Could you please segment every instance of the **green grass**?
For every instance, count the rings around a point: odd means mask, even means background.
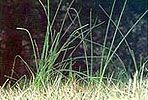
[[[109,100],[146,100],[148,96],[148,79],[143,77],[143,72],[146,65],[148,61],[143,62],[142,61],[140,65],[141,69],[139,71],[137,68],[138,66],[135,59],[134,54],[131,49],[126,40],[126,38],[131,32],[134,28],[148,12],[148,9],[143,13],[126,33],[124,36],[119,27],[125,8],[127,4],[127,0],[125,0],[123,7],[116,25],[112,17],[116,0],[114,0],[110,14],[107,13],[104,8],[100,4],[99,6],[109,19],[107,23],[108,23],[106,29],[105,36],[103,44],[95,43],[97,42],[92,41],[92,34],[93,34],[92,30],[97,28],[104,24],[104,22],[97,23],[92,21],[92,9],[90,12],[90,23],[83,25],[80,19],[81,19],[79,15],[80,12],[75,9],[70,7],[73,5],[74,0],[70,4],[68,7],[62,23],[61,28],[59,32],[55,33],[53,27],[55,20],[57,16],[62,3],[62,0],[61,0],[59,4],[56,13],[51,21],[50,15],[49,2],[51,0],[47,0],[47,8],[43,5],[41,1],[39,1],[43,7],[48,19],[48,24],[42,52],[40,56],[37,56],[35,41],[32,39],[31,34],[27,29],[23,28],[16,28],[27,32],[30,38],[31,43],[32,43],[34,59],[35,59],[35,66],[38,71],[34,74],[32,73],[32,79],[28,80],[24,77],[16,82],[13,86],[5,86],[5,83],[0,89],[0,99],[5,100],[10,99],[22,100],[26,99],[33,100],[44,100],[48,99],[53,100]],[[84,56],[80,57],[74,58],[73,59],[77,59],[84,58],[87,65],[87,70],[85,73],[72,70],[72,62],[72,58],[67,59],[57,63],[59,64],[59,69],[57,69],[54,66],[56,60],[61,52],[65,51],[65,53],[68,49],[73,48],[68,46],[77,38],[81,39],[80,44],[77,45],[74,50],[81,44],[84,49]],[[133,60],[136,68],[136,72],[134,75],[134,79],[132,80],[129,78],[124,63],[116,53],[116,52],[120,47],[123,42],[127,45]],[[113,56],[117,57],[119,62],[115,62],[120,68],[116,73],[112,73],[108,76],[105,75],[106,69],[110,68]],[[76,29],[71,32],[65,43],[61,47],[60,42],[61,38],[60,35],[62,34],[64,35],[71,28],[73,24],[77,19],[78,25]],[[71,22],[67,28],[64,33],[62,31],[66,22],[66,18],[70,17],[69,13],[70,9],[74,11],[76,15],[74,19],[71,19]],[[111,43],[109,47],[107,45],[107,39],[109,31],[112,23],[115,27],[115,31]],[[100,64],[100,68],[97,73],[93,75],[92,71],[94,63],[94,58],[99,58],[100,60],[98,67]],[[115,48],[113,49],[116,38],[118,31],[122,37],[122,38]],[[93,48],[95,47],[101,48],[100,52],[101,56],[100,55],[96,56],[93,55]],[[89,57],[86,52],[88,43],[90,45],[91,53]],[[67,72],[69,73],[66,77],[62,72]],[[27,66],[30,70],[32,72],[28,65],[25,61],[23,61]],[[85,37],[90,36],[90,39]],[[88,33],[85,36],[84,33]],[[88,62],[90,57],[90,63]],[[68,68],[70,69],[65,69],[65,67]],[[20,56],[15,56],[20,58]]]

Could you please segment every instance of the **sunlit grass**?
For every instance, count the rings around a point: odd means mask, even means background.
[[[76,81],[72,81],[65,83],[61,83],[57,85],[54,85],[48,84],[46,89],[44,88],[40,88],[40,89],[35,87],[34,84],[29,84],[29,86],[25,88],[20,88],[23,86],[19,86],[19,85],[15,87],[7,89],[3,88],[0,88],[0,99],[3,100],[13,100],[11,99],[20,100],[27,100],[25,99],[32,100],[73,100],[147,100],[148,96],[148,88],[147,83],[148,85],[148,80],[144,80],[140,86],[140,83],[136,80],[132,81],[131,79],[129,82],[125,83],[121,83],[115,84],[111,82],[106,84],[102,84],[101,87],[97,87],[100,85],[96,84],[88,85],[80,84],[80,83]]]

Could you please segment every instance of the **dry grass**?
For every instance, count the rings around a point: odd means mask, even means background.
[[[147,100],[148,96],[148,85],[147,87],[148,81],[146,80],[141,83],[139,81],[135,80],[131,81],[131,80],[126,84],[121,83],[117,84],[114,84],[112,83],[104,85],[103,84],[99,87],[97,84],[93,85],[89,85],[85,86],[81,84],[78,84],[76,81],[65,84],[55,85],[50,85],[46,88],[34,88],[36,87],[32,85],[28,85],[30,86],[24,88],[21,86],[19,86],[19,85],[14,88],[10,88],[4,89],[5,88],[0,88],[0,100]]]

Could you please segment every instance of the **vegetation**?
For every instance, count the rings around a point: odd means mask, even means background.
[[[5,86],[5,83],[0,89],[0,99],[4,100],[7,99],[16,99],[20,100],[27,99],[35,99],[40,100],[44,99],[59,100],[94,100],[146,100],[148,96],[148,88],[147,83],[148,85],[147,73],[145,76],[144,72],[148,62],[148,60],[143,62],[141,61],[139,66],[136,62],[135,57],[133,52],[129,46],[128,48],[134,62],[135,71],[133,75],[133,79],[130,78],[127,71],[127,67],[116,52],[124,41],[128,47],[126,39],[131,32],[135,27],[142,19],[148,12],[148,9],[142,14],[127,32],[123,34],[120,30],[119,26],[126,6],[127,4],[127,0],[124,3],[117,22],[112,19],[112,15],[114,11],[114,7],[116,2],[116,0],[113,2],[110,15],[104,9],[100,4],[100,7],[109,19],[107,22],[106,30],[103,44],[100,44],[92,40],[93,36],[92,35],[94,29],[96,29],[105,23],[104,21],[98,23],[92,19],[92,13],[90,10],[89,23],[87,24],[83,24],[79,15],[79,11],[72,7],[74,0],[70,3],[66,10],[66,13],[60,27],[60,31],[55,32],[54,28],[54,24],[61,5],[62,0],[61,0],[59,4],[56,12],[54,16],[51,21],[50,4],[48,0],[46,8],[43,3],[39,0],[40,3],[44,9],[47,16],[48,21],[47,30],[42,51],[41,55],[39,57],[37,52],[35,43],[30,33],[27,29],[19,27],[16,29],[26,31],[29,35],[32,44],[34,59],[35,57],[35,65],[38,71],[34,74],[31,70],[29,66],[28,67],[32,74],[32,79],[29,80],[23,77],[19,80],[12,86]],[[63,56],[63,59],[57,63],[56,61],[61,53],[61,52],[65,52],[72,48],[71,44],[77,39],[80,39],[79,43],[74,47],[73,51],[80,45],[81,45],[84,51],[84,55],[82,56],[73,58],[71,52],[65,60]],[[87,69],[83,71],[73,70],[73,60],[81,59],[83,58],[85,60]],[[66,41],[61,45],[61,34],[65,34],[70,28],[77,19],[78,25],[70,34],[66,39]],[[73,18],[64,33],[62,31],[66,22],[66,17],[71,17],[69,14],[70,10],[74,11],[76,16]],[[112,39],[108,47],[107,39],[109,31],[112,23],[115,29]],[[118,33],[118,31],[123,38],[115,46],[115,41]],[[94,50],[93,49],[98,46],[100,55],[97,56],[93,54]],[[94,73],[93,66],[99,61],[96,67],[100,66]],[[90,55],[87,54],[88,44],[90,51]],[[115,66],[118,67],[114,69],[110,66]],[[112,60],[116,57],[117,60]],[[96,60],[97,57],[100,60]],[[115,71],[109,71],[113,69]],[[26,63],[25,61],[22,62]],[[117,63],[114,65],[112,64]]]
[[[27,100],[25,99],[34,100],[49,100],[47,99],[54,100],[96,100],[147,100],[148,95],[148,86],[147,88],[148,81],[144,81],[143,79],[142,84],[138,83],[140,82],[136,80],[131,81],[131,79],[127,84],[125,83],[119,83],[115,84],[111,82],[111,81],[106,84],[102,84],[99,88],[98,84],[93,84],[89,85],[79,84],[79,82],[72,80],[74,81],[68,81],[65,83],[61,82],[59,79],[54,82],[56,84],[48,84],[47,88],[43,87],[39,89],[38,89],[33,85],[35,84],[30,84],[27,86],[26,87],[26,83],[16,85],[16,87],[12,87],[7,89],[1,88],[0,91],[0,99],[5,100],[17,99],[18,100]]]

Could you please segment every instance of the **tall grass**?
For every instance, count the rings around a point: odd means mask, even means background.
[[[65,100],[70,99],[84,99],[95,100],[104,99],[108,100],[115,99],[120,100],[124,98],[124,100],[134,99],[140,100],[144,100],[148,97],[148,93],[147,80],[143,80],[143,75],[144,69],[148,61],[143,62],[138,66],[142,69],[138,70],[134,54],[131,49],[126,39],[131,32],[134,28],[148,12],[148,9],[143,13],[126,33],[124,36],[122,32],[119,27],[123,15],[127,4],[127,0],[124,3],[120,15],[116,24],[112,18],[113,13],[116,0],[114,0],[110,14],[107,13],[104,8],[100,4],[99,6],[105,14],[109,19],[107,23],[104,41],[102,45],[98,43],[93,41],[93,34],[92,30],[101,26],[105,22],[96,23],[96,20],[93,24],[92,19],[92,9],[90,12],[90,23],[83,25],[79,14],[81,12],[72,7],[74,0],[68,6],[63,20],[59,32],[55,32],[53,28],[56,18],[60,10],[62,4],[62,0],[60,1],[55,14],[51,21],[50,8],[50,0],[47,0],[47,7],[45,7],[41,1],[42,0],[38,0],[42,6],[44,10],[48,20],[47,31],[46,33],[42,51],[40,56],[38,58],[36,50],[35,41],[32,39],[31,34],[27,29],[21,28],[16,28],[27,32],[30,38],[32,44],[34,57],[36,62],[35,64],[37,71],[35,74],[32,73],[33,78],[31,82],[28,87],[24,86],[27,84],[22,84],[18,82],[17,88],[10,88],[9,90],[5,90],[0,88],[0,99],[6,98],[10,98],[19,99],[22,97],[32,99],[36,98],[39,99],[61,99]],[[132,81],[128,76],[127,70],[125,65],[119,56],[116,52],[124,41],[127,46],[133,59],[136,72]],[[62,59],[61,62],[56,63],[56,59],[57,60],[61,52],[65,52],[71,48],[74,48],[73,53],[75,50],[81,43],[84,50],[84,56],[72,58]],[[109,69],[113,56],[117,57],[121,64],[120,66],[121,68],[120,72],[116,73],[112,73],[108,78],[105,74],[106,70]],[[86,73],[81,72],[72,70],[72,61],[76,59],[80,59],[84,57],[87,67]],[[78,25],[76,29],[72,31],[66,41],[62,46],[60,45],[61,37],[65,35],[69,30],[77,19]],[[71,19],[71,22],[67,28],[64,33],[62,31],[66,22],[66,18],[69,17],[70,10],[74,11],[76,15],[75,18]],[[107,39],[109,31],[109,27],[110,29],[112,23],[115,27],[113,38],[109,47],[107,45]],[[94,58],[98,58],[102,60],[98,63],[99,70],[93,75]],[[122,38],[114,49],[113,48],[118,31],[122,37]],[[101,48],[101,56],[94,56],[93,53],[95,47]],[[75,47],[70,47],[69,45],[74,42],[77,38],[81,39],[80,43]],[[87,51],[87,47],[88,43],[90,46],[90,56],[88,56]],[[124,76],[126,77],[127,83],[122,81]],[[114,74],[119,74],[117,79],[114,78]],[[68,71],[69,75],[65,76],[63,73]],[[10,96],[6,97],[6,94]],[[87,38],[89,35],[90,39]],[[71,52],[70,56],[73,54]],[[63,95],[67,95],[66,97]]]
[[[108,22],[106,29],[103,45],[97,43],[92,40],[92,31],[93,29],[98,27],[104,23],[104,22],[98,23],[100,24],[92,23],[92,12],[90,12],[90,23],[82,26],[82,24],[79,15],[79,11],[71,7],[73,5],[74,1],[75,0],[73,0],[67,8],[67,13],[66,11],[65,16],[61,25],[60,31],[56,33],[55,32],[53,28],[55,21],[60,9],[62,2],[62,0],[60,0],[60,1],[55,14],[52,20],[50,20],[50,0],[47,0],[47,6],[46,8],[40,0],[39,1],[43,8],[47,17],[48,21],[47,30],[43,47],[42,53],[40,58],[37,58],[37,53],[35,49],[35,44],[28,30],[21,28],[17,28],[28,32],[29,34],[32,45],[36,64],[37,72],[35,75],[34,82],[37,86],[37,87],[41,85],[42,83],[46,84],[50,82],[51,78],[53,78],[53,76],[57,76],[62,75],[62,72],[65,71],[72,72],[79,74],[85,76],[82,78],[91,79],[95,79],[101,86],[101,84],[103,80],[106,69],[110,66],[109,64],[114,56],[118,56],[117,57],[122,64],[123,68],[122,68],[125,72],[126,74],[126,67],[120,58],[116,53],[116,52],[120,47],[120,46],[125,40],[126,45],[127,45],[133,59],[136,68],[136,72],[138,71],[136,63],[135,58],[129,45],[127,41],[126,42],[126,38],[143,17],[147,14],[148,10],[145,11],[137,20],[133,25],[127,32],[125,35],[120,31],[119,26],[125,9],[127,4],[127,0],[125,0],[123,7],[118,20],[117,25],[112,19],[112,15],[114,11],[114,5],[115,7],[116,0],[114,0],[110,14],[107,13],[104,8],[100,5],[99,6],[109,19]],[[73,42],[77,38],[81,39],[80,44],[77,45],[73,51],[82,43],[82,44],[84,51],[84,56],[81,57],[86,59],[85,60],[87,67],[87,73],[85,73],[74,71],[71,70],[72,63],[68,64],[73,60],[71,58],[60,62],[59,63],[63,62],[67,62],[67,64],[63,65],[59,65],[62,66],[61,69],[56,70],[54,67],[56,60],[59,56],[60,53],[64,51],[66,52],[69,48],[69,44]],[[101,60],[101,64],[99,69],[95,77],[92,75],[93,71],[93,58],[96,56],[93,56],[93,49],[96,45],[102,48]],[[79,26],[70,34],[65,43],[61,46],[60,47],[61,33],[63,37],[69,30],[73,24],[77,19],[78,21]],[[66,22],[66,18],[70,16],[68,11],[72,10],[76,13],[76,17],[73,19],[71,19],[71,23],[65,31],[63,34],[62,31]],[[107,47],[107,39],[109,31],[109,27],[110,29],[111,27],[112,22],[115,27],[115,31],[111,43],[110,47]],[[118,32],[121,34],[122,38],[116,47],[113,50],[114,43]],[[91,48],[91,54],[89,57],[86,52],[87,41],[88,43],[89,41]],[[88,59],[91,58],[90,67],[89,69],[89,64]],[[90,40],[85,37],[90,34]],[[65,69],[65,65],[66,66],[68,65],[70,69]],[[90,28],[87,29],[88,25]]]

